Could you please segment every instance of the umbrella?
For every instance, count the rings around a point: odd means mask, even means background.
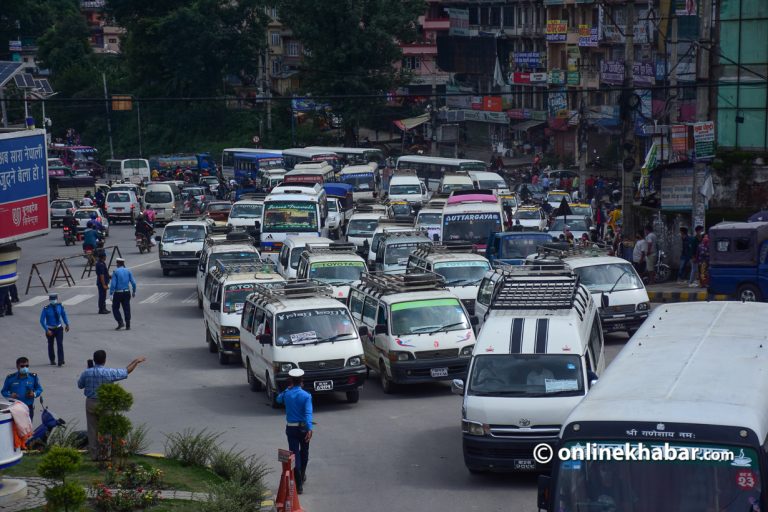
[[[748,218],[748,222],[759,222],[768,221],[768,210],[764,210],[754,214]]]

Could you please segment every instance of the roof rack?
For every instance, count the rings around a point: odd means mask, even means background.
[[[425,245],[416,249],[413,253],[413,255],[423,256],[427,256],[431,254],[469,253],[476,253],[476,247],[470,243],[458,243],[446,242],[442,244]]]
[[[354,207],[354,213],[374,213],[379,212],[383,213],[386,212],[387,206],[380,203],[376,203],[360,204],[358,199],[358,203]]]
[[[300,279],[289,282],[284,282],[274,283],[269,287],[258,285],[254,287],[254,292],[251,296],[257,304],[263,305],[267,304],[284,303],[285,300],[301,298],[310,298],[320,296],[325,296],[333,298],[333,290],[331,286],[316,280],[308,279]]]
[[[206,236],[205,244],[209,246],[214,245],[237,244],[254,244],[256,240],[244,231],[232,231],[225,234],[217,234]]]
[[[406,237],[423,236],[428,237],[428,231],[425,229],[413,229],[405,231],[397,230],[389,230],[385,228],[383,231],[384,236],[389,238],[396,237]]]
[[[244,274],[273,273],[277,273],[277,268],[275,263],[272,260],[265,258],[260,259],[241,264],[235,263],[224,263],[220,261],[216,261],[216,265],[209,272],[216,277],[232,274]]]
[[[304,250],[309,253],[314,254],[343,253],[356,252],[356,245],[352,243],[340,242],[335,242],[325,245],[311,244],[307,244]]]
[[[569,269],[549,269],[531,268],[523,266],[509,266],[495,269],[502,275],[495,289],[490,308],[497,310],[525,310],[544,309],[557,310],[577,308],[582,319],[590,296],[580,285],[578,276]]]
[[[588,247],[576,246],[570,246],[570,244],[556,243],[554,242],[550,244],[546,244],[537,247],[537,257],[553,257],[561,259],[576,256],[593,256],[591,257],[606,256],[608,253],[608,249],[594,244]]]
[[[269,194],[263,193],[245,193],[240,195],[238,200],[264,200],[267,196]]]
[[[388,274],[381,272],[365,272],[361,274],[361,287],[380,295],[409,292],[422,291],[442,290],[445,288],[444,283],[444,279],[438,274],[430,272],[425,272],[402,274]]]
[[[180,213],[178,214],[177,215],[176,220],[193,220],[197,221],[199,220],[203,220],[206,214],[204,213]]]

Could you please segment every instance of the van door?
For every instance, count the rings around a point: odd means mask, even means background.
[[[475,303],[475,315],[478,319],[477,331],[483,324],[487,313],[489,309],[493,294],[495,284],[490,278],[484,278],[479,287],[477,297]]]
[[[599,377],[605,369],[604,344],[603,334],[602,332],[601,323],[597,314],[595,314],[590,332],[590,335],[588,345],[592,358],[592,366]]]
[[[252,363],[254,375],[261,381],[266,382],[266,376],[268,369],[272,369],[272,345],[262,345],[259,340],[259,336],[264,333],[273,333],[273,323],[270,324],[268,329],[266,319],[266,311],[256,305],[252,327],[253,350],[255,355],[254,360]]]
[[[289,261],[290,249],[288,244],[284,244],[281,249],[279,254],[278,261],[279,264],[278,268],[279,272],[283,277],[287,277],[287,269],[289,265]]]
[[[361,317],[361,324],[368,328],[369,335],[362,340],[365,356],[371,367],[378,368],[379,351],[376,346],[375,325],[377,309],[377,300],[367,295],[363,300],[363,307]]]

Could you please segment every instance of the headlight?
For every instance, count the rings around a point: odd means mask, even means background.
[[[286,373],[288,372],[295,367],[293,363],[287,362],[273,362],[273,368],[276,373]]]
[[[224,336],[239,336],[239,329],[235,327],[231,327],[223,326],[225,327],[221,327],[221,335]]]
[[[162,250],[161,252],[161,256],[170,256],[170,252],[168,251]]]
[[[472,354],[475,345],[473,344],[465,347],[461,350],[459,355],[462,357],[470,357]]]
[[[388,357],[390,361],[406,361],[412,359],[412,356],[410,352],[400,351],[390,351]]]
[[[650,308],[650,303],[648,302],[641,302],[643,303],[639,303],[636,308],[637,311],[648,311]]]
[[[360,366],[363,365],[364,361],[364,356],[362,355],[358,355],[360,356],[355,356],[350,358],[347,362],[347,366],[354,367]]]
[[[470,435],[479,436],[485,436],[486,432],[488,426],[480,423],[466,420],[462,420],[462,432]]]

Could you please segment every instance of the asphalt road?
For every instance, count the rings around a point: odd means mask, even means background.
[[[107,246],[118,245],[138,283],[138,294],[132,302],[132,331],[114,331],[116,324],[111,315],[97,315],[95,277],[80,280],[83,258],[69,259],[69,266],[78,283],[73,287],[57,286],[73,327],[65,337],[65,367],[48,367],[46,341],[38,318],[48,296],[40,287],[23,296],[31,263],[59,257],[79,255],[80,247],[65,247],[58,229],[47,236],[23,242],[18,285],[22,303],[15,305],[14,316],[0,318],[0,349],[3,355],[0,370],[12,373],[16,356],[30,356],[32,371],[39,373],[47,405],[57,414],[85,429],[84,397],[75,382],[94,350],[102,348],[108,352],[107,366],[125,366],[134,356],[145,355],[148,359],[123,383],[136,399],[129,415],[134,423],[149,425],[152,451],[162,451],[166,433],[200,428],[221,433],[221,444],[258,455],[275,470],[269,482],[275,490],[278,482],[277,448],[286,448],[283,412],[270,409],[262,394],[249,392],[244,369],[238,364],[222,367],[205,346],[203,325],[197,305],[194,276],[182,275],[162,276],[156,249],[141,256],[133,241],[133,227],[113,224]],[[373,373],[363,390],[359,404],[344,404],[343,395],[318,397],[315,401],[316,428],[311,447],[307,483],[300,503],[310,512],[430,510],[536,511],[536,475],[471,476],[463,464],[460,425],[461,397],[452,395],[447,384],[410,387],[395,395],[384,395]],[[626,340],[619,336],[607,339],[606,350],[610,362]],[[44,280],[50,279],[52,264],[42,267]]]

